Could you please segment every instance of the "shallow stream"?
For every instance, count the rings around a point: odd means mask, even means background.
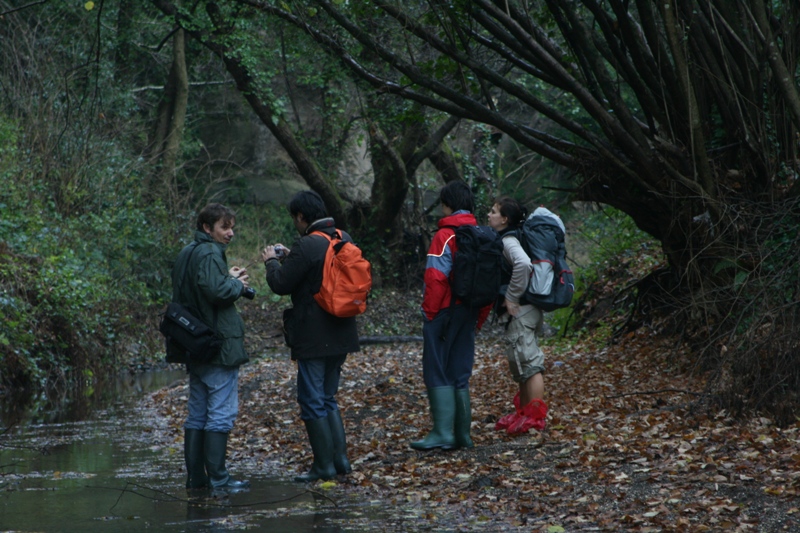
[[[318,486],[302,486],[261,472],[245,473],[252,484],[251,490],[221,498],[186,494],[182,452],[156,444],[152,437],[153,426],[159,422],[155,414],[141,407],[137,401],[142,395],[183,377],[183,373],[164,372],[153,375],[123,378],[124,383],[104,384],[106,400],[70,399],[57,406],[41,404],[38,408],[17,409],[12,405],[3,406],[4,421],[0,425],[0,531],[29,532],[119,532],[149,530],[178,532],[247,530],[300,533],[309,532],[371,531],[370,524],[381,515],[379,502],[336,501]]]

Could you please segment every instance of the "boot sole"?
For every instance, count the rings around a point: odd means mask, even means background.
[[[446,451],[453,450],[457,448],[456,444],[435,445],[423,446],[416,446],[412,443],[411,448],[421,451],[427,451],[439,449]]]

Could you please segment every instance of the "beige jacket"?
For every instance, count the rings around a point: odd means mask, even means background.
[[[519,303],[520,299],[526,290],[530,279],[532,267],[530,258],[525,252],[517,238],[513,233],[509,233],[503,236],[503,241],[504,249],[503,254],[506,260],[512,267],[512,274],[505,296],[511,303]]]

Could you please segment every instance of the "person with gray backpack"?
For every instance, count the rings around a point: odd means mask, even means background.
[[[574,288],[570,271],[567,289],[555,288],[555,284],[565,284],[566,274],[560,256],[565,264],[566,256],[563,240],[565,229],[560,219],[545,208],[538,208],[529,218],[526,208],[509,196],[500,196],[494,203],[488,216],[488,224],[502,236],[505,264],[502,287],[496,308],[498,317],[508,316],[505,337],[509,369],[519,388],[514,400],[515,412],[500,418],[495,427],[499,430],[506,430],[510,435],[522,434],[533,428],[541,431],[545,428],[548,407],[544,399],[544,354],[537,343],[543,324],[543,312],[568,304]]]

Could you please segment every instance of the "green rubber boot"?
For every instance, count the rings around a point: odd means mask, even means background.
[[[184,454],[187,473],[186,489],[199,489],[208,487],[209,480],[206,474],[205,465],[204,443],[205,433],[203,430],[193,429],[184,429]]]
[[[473,448],[474,444],[470,436],[471,426],[471,406],[469,388],[463,389],[455,389],[455,412],[454,431],[456,446],[463,448]]]
[[[229,474],[226,467],[226,454],[228,438],[228,433],[222,432],[213,432],[205,431],[204,447],[205,463],[205,467],[208,474],[211,487],[214,492],[235,492],[246,490],[250,487],[250,482],[234,480]]]
[[[321,479],[326,480],[334,478],[337,473],[334,463],[334,446],[329,423],[328,416],[318,419],[304,421],[311,446],[314,458],[311,470],[306,474],[295,477],[293,481],[300,482],[312,482]]]
[[[456,445],[454,434],[455,402],[454,386],[428,388],[428,395],[431,414],[433,421],[433,429],[423,440],[410,442],[411,447],[418,450],[429,450],[439,448],[443,450],[455,449]]]
[[[330,428],[333,447],[333,462],[337,474],[346,474],[351,473],[352,469],[347,456],[346,438],[340,411],[337,410],[328,412],[328,421]]]

